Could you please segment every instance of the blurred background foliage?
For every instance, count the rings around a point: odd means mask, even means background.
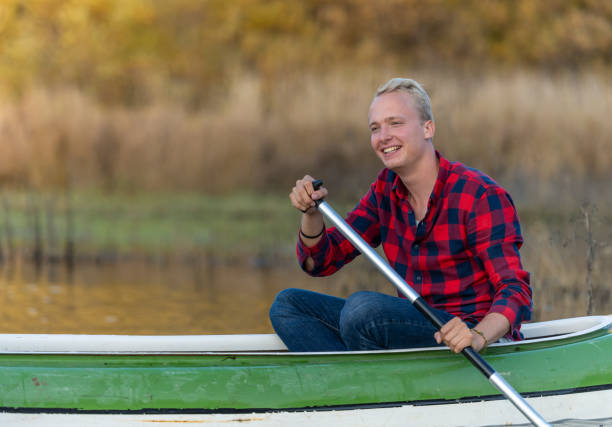
[[[444,65],[476,71],[485,67],[526,67],[550,70],[609,70],[612,59],[612,3],[598,0],[549,0],[544,2],[529,0],[476,1],[434,0],[391,0],[376,2],[361,0],[232,0],[178,0],[170,2],[159,0],[3,0],[0,10],[0,67],[3,88],[12,94],[22,94],[34,85],[49,87],[74,86],[106,104],[132,105],[145,103],[158,96],[199,106],[239,73],[252,72],[269,83],[309,70],[325,72],[338,67],[378,65],[416,67]]]

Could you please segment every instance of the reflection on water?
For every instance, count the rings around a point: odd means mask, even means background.
[[[316,280],[305,275],[294,265],[271,269],[252,268],[243,266],[164,265],[141,263],[119,263],[105,266],[78,265],[71,278],[61,266],[47,266],[37,275],[33,268],[23,267],[10,272],[5,268],[0,277],[0,332],[5,333],[84,333],[107,334],[197,334],[220,333],[266,333],[273,332],[268,320],[268,309],[278,291],[287,287],[306,287],[314,290],[336,294],[332,279]]]
[[[181,263],[175,264],[124,262],[103,265],[79,264],[71,275],[60,265],[45,265],[38,273],[32,266],[22,265],[0,270],[0,333],[83,333],[106,334],[212,334],[235,333],[271,333],[272,329],[268,319],[268,309],[276,294],[286,287],[299,287],[344,297],[355,291],[366,289],[394,294],[393,288],[362,258],[344,268],[342,272],[329,278],[312,278],[301,272],[295,262],[280,263],[274,267],[263,268],[250,265],[211,265],[207,263]],[[585,315],[585,300],[575,289],[542,289],[535,296],[535,304],[549,307],[538,321]],[[612,314],[612,302],[607,294],[606,298],[596,296],[597,306],[596,314]]]

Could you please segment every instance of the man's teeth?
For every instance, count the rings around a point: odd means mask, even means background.
[[[384,149],[383,152],[385,153],[389,153],[397,150],[401,147],[399,146],[392,146],[394,147],[389,147]]]

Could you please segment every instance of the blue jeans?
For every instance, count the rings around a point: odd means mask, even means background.
[[[278,294],[270,309],[270,319],[274,329],[290,351],[335,351],[391,349],[438,346],[432,335],[437,331],[424,316],[406,299],[369,291],[358,292],[345,299],[301,289],[285,289]],[[434,310],[444,323],[453,318],[452,314],[439,310]]]

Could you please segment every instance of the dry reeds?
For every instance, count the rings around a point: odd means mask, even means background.
[[[612,109],[612,85],[610,81],[593,75],[550,77],[525,73],[519,73],[504,77],[490,76],[480,81],[476,79],[466,82],[465,86],[451,83],[435,89],[437,97],[436,102],[445,117],[440,122],[439,132],[448,151],[489,171],[493,174],[523,174],[543,179],[550,179],[566,174],[587,178],[608,176],[612,163],[612,123],[606,119]]]
[[[373,178],[381,165],[370,152],[367,125],[367,110],[375,87],[394,75],[365,71],[291,78],[263,87],[257,79],[247,76],[236,78],[231,90],[213,108],[193,110],[161,100],[142,108],[103,107],[76,90],[32,90],[17,101],[4,103],[0,110],[1,153],[0,160],[0,184],[40,188],[63,188],[70,186],[115,190],[194,190],[212,192],[268,188],[285,190],[304,172],[327,178],[333,187],[360,194]],[[448,158],[460,160],[503,180],[519,177],[537,187],[569,176],[573,180],[607,180],[612,173],[612,124],[610,120],[612,84],[605,76],[590,75],[553,77],[525,72],[469,77],[419,71],[411,75],[422,82],[431,94],[437,129],[435,144]]]

